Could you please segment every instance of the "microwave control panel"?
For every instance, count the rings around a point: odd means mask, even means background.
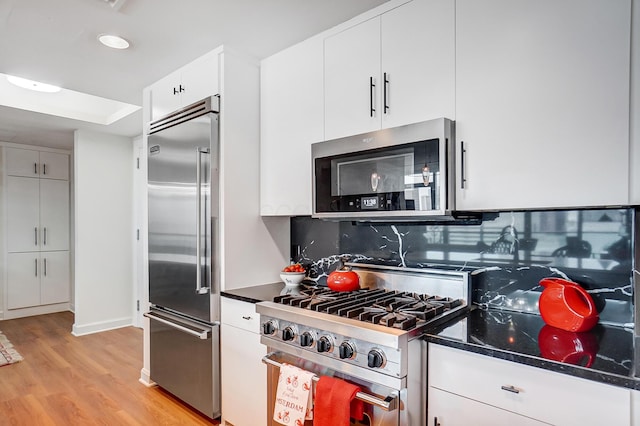
[[[331,204],[331,211],[348,212],[375,211],[414,210],[413,200],[405,200],[403,192],[390,192],[388,193],[366,195],[351,195],[347,196],[333,197]]]

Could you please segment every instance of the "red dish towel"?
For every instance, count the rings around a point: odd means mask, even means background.
[[[360,387],[342,380],[327,376],[321,376],[316,387],[314,406],[314,426],[349,426],[351,417],[358,421],[363,419],[364,402],[356,399],[355,398],[356,393],[360,391]]]

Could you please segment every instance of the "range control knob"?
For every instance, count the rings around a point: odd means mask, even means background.
[[[381,368],[384,363],[384,356],[379,350],[373,349],[368,353],[368,367],[371,368]]]
[[[321,337],[320,337],[317,343],[317,351],[322,353],[323,352],[330,352],[332,349],[332,344],[330,340],[327,336],[323,336]]]
[[[276,330],[276,325],[273,320],[272,322],[271,320],[264,323],[263,324],[263,334],[267,335],[271,335],[275,334]]]
[[[353,358],[355,354],[355,350],[354,345],[347,341],[345,341],[340,344],[339,349],[339,355],[340,359],[351,359]]]
[[[282,331],[282,340],[286,341],[290,341],[294,340],[295,336],[295,330],[290,326],[286,326]]]
[[[300,345],[304,347],[308,347],[312,346],[314,342],[314,338],[312,334],[311,333],[307,331],[308,332],[303,332],[300,336]]]

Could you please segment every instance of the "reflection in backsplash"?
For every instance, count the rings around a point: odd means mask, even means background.
[[[302,217],[291,218],[292,259],[310,266],[312,279],[325,285],[327,274],[335,268],[340,257],[347,256],[351,262],[369,263],[416,268],[441,268],[472,271],[472,301],[478,305],[512,311],[538,313],[537,302],[542,289],[539,285],[540,279],[551,276],[565,278],[579,283],[588,290],[600,311],[601,322],[633,328],[632,278],[633,262],[633,241],[631,229],[635,213],[634,209],[505,212],[498,214],[495,219],[478,225],[377,224],[357,224],[350,222],[332,222]]]

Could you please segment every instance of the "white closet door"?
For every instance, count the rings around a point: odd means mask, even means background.
[[[67,154],[63,154],[48,152],[40,152],[40,178],[69,180],[69,157]]]
[[[42,179],[40,182],[40,214],[41,236],[41,249],[49,251],[56,250],[69,250],[69,185],[68,181]]]
[[[6,163],[7,175],[14,176],[35,177],[39,176],[39,152],[34,150],[21,149],[15,148],[9,148],[5,148],[6,158]]]
[[[35,251],[39,250],[40,239],[39,216],[39,179],[35,178],[16,177],[10,176],[7,179],[7,246],[9,252],[20,252]]]
[[[30,253],[9,253],[7,257],[7,309],[14,309],[23,308],[40,305],[40,275],[42,272],[39,259],[40,254],[35,252]]]
[[[70,276],[69,251],[58,251],[56,252],[41,252],[41,305],[68,302],[70,299]]]

